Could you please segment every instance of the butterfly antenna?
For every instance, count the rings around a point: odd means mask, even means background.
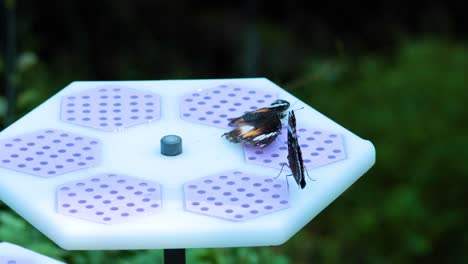
[[[304,106],[301,106],[303,107],[293,109],[293,106],[297,104],[299,101],[300,100],[296,100],[292,105],[291,104],[289,108],[293,110],[289,110],[292,111],[300,110],[304,109]]]
[[[292,104],[291,103],[290,108],[294,106],[295,104],[299,102],[299,100],[297,100]]]
[[[277,141],[283,146],[281,147],[285,147],[287,150],[287,146],[285,146],[285,144],[283,142],[282,140],[281,142],[280,135],[283,135],[283,133],[281,133],[281,130],[279,134],[275,139],[275,141]]]
[[[224,137],[226,133],[227,135],[229,132],[229,131],[224,133],[220,135],[221,134],[217,131],[218,132],[214,132],[210,134],[205,137],[202,138],[202,137],[195,139],[191,140],[188,142],[186,143],[196,144],[200,143],[203,138],[210,138],[214,137],[218,135],[221,137]]]
[[[302,106],[302,107],[294,109],[293,110],[295,111],[304,109],[304,106]]]

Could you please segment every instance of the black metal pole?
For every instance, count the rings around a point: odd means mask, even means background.
[[[164,249],[164,264],[185,264],[186,262],[185,249]]]

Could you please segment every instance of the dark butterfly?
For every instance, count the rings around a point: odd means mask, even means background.
[[[236,126],[236,128],[229,132],[223,134],[222,136],[231,142],[238,143],[244,143],[253,145],[262,148],[268,145],[275,140],[275,138],[279,135],[282,126],[281,119],[287,115],[283,113],[289,108],[290,104],[288,101],[282,100],[276,100],[268,107],[261,108],[247,113],[239,117],[231,119],[229,123],[230,126]]]
[[[290,169],[295,180],[302,190],[306,185],[304,174],[304,166],[303,162],[301,149],[299,145],[298,140],[296,129],[296,120],[295,116],[294,111],[290,111],[288,119],[288,155],[287,157],[289,165],[287,165]]]

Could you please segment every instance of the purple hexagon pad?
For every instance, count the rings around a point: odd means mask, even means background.
[[[160,99],[158,95],[151,93],[127,88],[117,87],[105,87],[67,95],[62,98],[61,113],[61,118],[63,121],[107,131],[119,131],[124,128],[153,121],[160,119]]]
[[[0,256],[0,264],[36,264],[37,262],[31,259],[27,258],[20,258],[12,256]]]
[[[228,125],[229,119],[243,115],[246,112],[270,105],[276,98],[275,94],[257,89],[230,84],[224,84],[213,88],[200,91],[196,91],[186,95],[181,98],[180,109],[181,118],[188,121],[221,128],[230,128]]]
[[[57,187],[57,211],[62,214],[104,224],[114,224],[129,221],[133,219],[150,215],[161,211],[161,189],[159,183],[118,174],[99,174],[87,179],[68,182]]]
[[[100,162],[102,143],[97,139],[77,134],[55,129],[46,129],[27,134],[19,135],[15,137],[6,139],[0,141],[1,150],[0,155],[0,166],[6,168],[42,177],[50,177],[76,170],[91,167],[96,165]]]
[[[283,179],[274,179],[270,177],[255,175],[239,171],[226,171],[217,174],[197,179],[184,184],[185,202],[185,210],[192,212],[209,216],[216,217],[232,221],[242,221],[275,212],[289,207],[289,198],[287,182]]]
[[[310,128],[298,128],[297,131],[298,137],[298,141],[301,147],[304,165],[308,168],[315,168],[329,164],[346,158],[346,155],[342,138],[342,136],[337,133]],[[246,145],[243,145],[246,161],[250,163],[271,167],[279,169],[283,167],[283,164],[288,162],[287,159],[288,152],[287,145],[287,130],[284,126],[281,133],[273,143],[262,149]]]

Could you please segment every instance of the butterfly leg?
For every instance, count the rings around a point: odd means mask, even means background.
[[[278,178],[281,174],[284,167],[285,166],[287,166],[289,169],[289,165],[287,163],[283,162],[282,165],[281,169],[279,173],[275,178],[274,176],[274,179]]]
[[[284,166],[288,166],[286,167],[290,168],[288,164],[285,162],[283,162],[282,165],[280,172],[275,178],[274,176],[274,179],[278,178],[281,174],[284,167]],[[288,177],[293,176],[293,174],[290,174],[285,176],[287,184],[287,188],[289,189],[289,184]]]
[[[311,181],[316,181],[316,180],[310,177],[308,173],[307,167],[304,167],[305,170],[308,177]]]

